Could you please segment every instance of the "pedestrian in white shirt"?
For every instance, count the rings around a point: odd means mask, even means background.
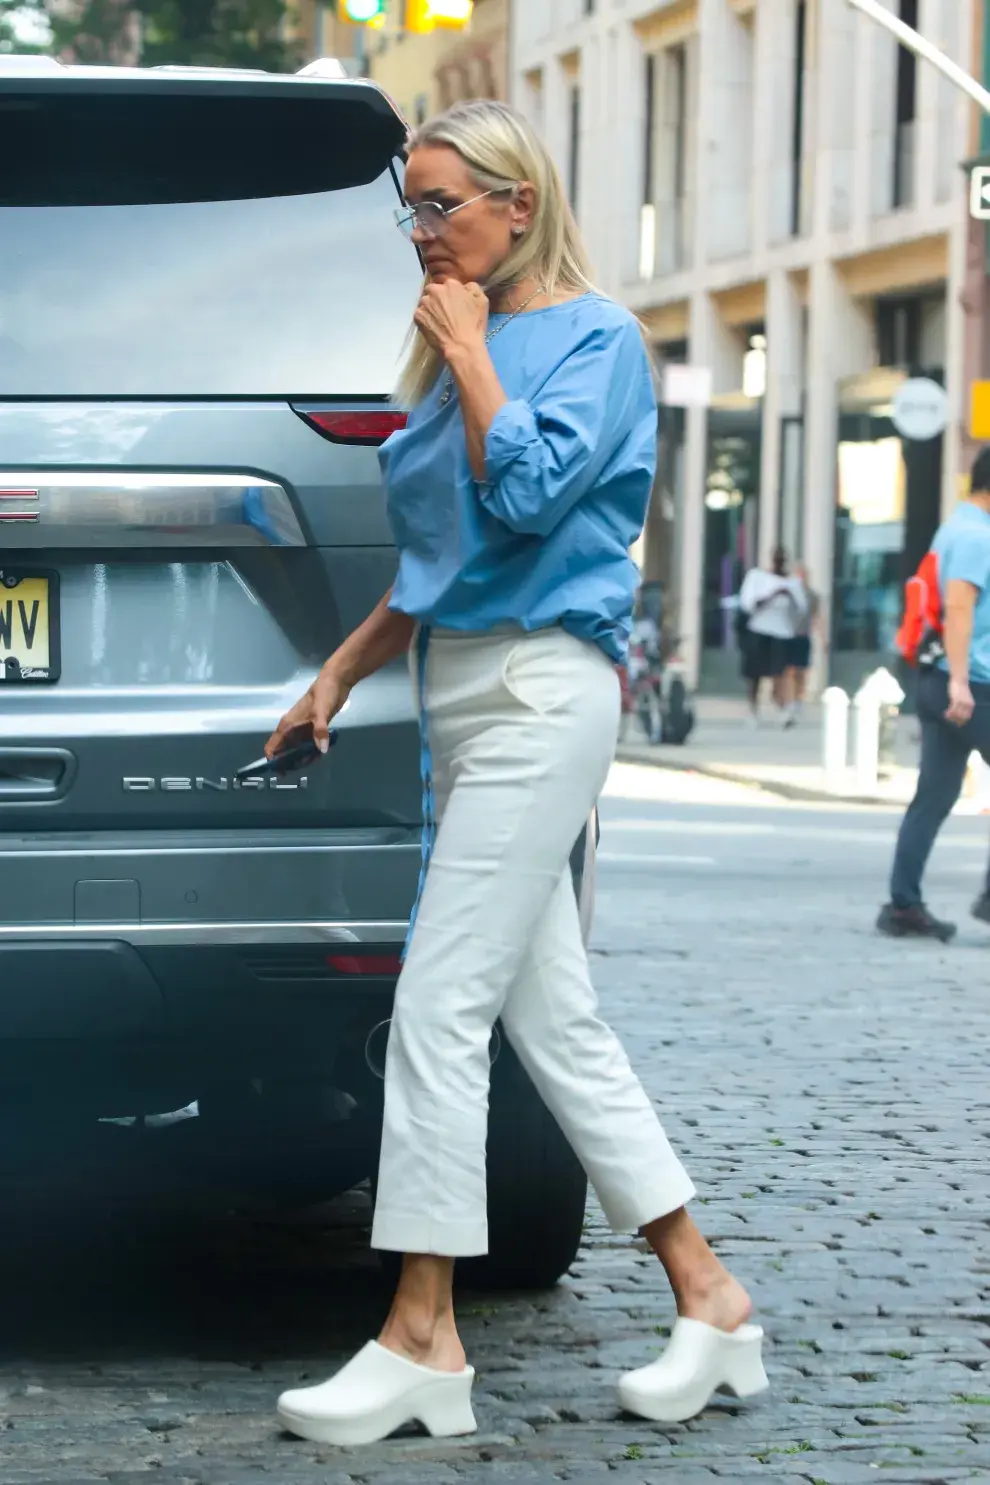
[[[806,611],[807,601],[803,584],[790,576],[788,555],[781,547],[774,551],[770,568],[755,567],[746,574],[739,596],[739,608],[746,621],[741,635],[742,669],[753,719],[758,720],[761,684],[768,679],[773,682],[773,697],[778,707],[789,717],[791,700],[787,676],[791,642]]]

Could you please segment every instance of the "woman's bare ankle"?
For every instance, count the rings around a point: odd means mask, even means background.
[[[406,1254],[404,1258],[399,1285],[387,1320],[378,1339],[381,1345],[419,1364],[441,1371],[461,1372],[465,1365],[465,1354],[457,1332],[453,1306],[453,1260],[436,1255]]]
[[[420,1365],[446,1372],[461,1372],[466,1364],[466,1356],[457,1331],[453,1313],[438,1317],[395,1308],[390,1315],[379,1337],[379,1344]]]
[[[675,1291],[675,1299],[679,1316],[700,1321],[722,1331],[732,1332],[747,1322],[752,1311],[752,1302],[745,1288],[730,1272],[720,1265],[719,1273],[679,1284]]]
[[[745,1289],[722,1264],[685,1209],[681,1208],[644,1227],[643,1232],[664,1268],[674,1293],[678,1314],[684,1318],[695,1319],[730,1333],[747,1321],[752,1309],[752,1303]]]

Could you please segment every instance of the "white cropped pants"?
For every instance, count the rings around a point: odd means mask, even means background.
[[[426,658],[426,702],[439,829],[406,962],[398,984],[386,1062],[384,1127],[372,1244],[376,1249],[466,1257],[487,1252],[486,1149],[491,1034],[496,1019],[583,1165],[615,1230],[635,1230],[685,1204],[695,1193],[615,1035],[598,1017],[569,869],[569,855],[601,792],[613,757],[619,718],[619,686],[613,667],[601,651],[556,628],[531,634],[462,635],[433,630]]]

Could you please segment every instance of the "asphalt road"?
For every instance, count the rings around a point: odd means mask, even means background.
[[[672,1310],[659,1266],[637,1244],[611,1236],[592,1205],[581,1263],[556,1292],[523,1299],[471,1298],[462,1310],[464,1336],[478,1372],[479,1439],[446,1445],[416,1438],[347,1454],[280,1437],[270,1407],[281,1387],[324,1376],[376,1328],[388,1301],[365,1247],[367,1210],[357,1196],[309,1226],[223,1227],[195,1240],[165,1216],[156,1239],[115,1225],[94,1258],[100,1213],[65,1205],[25,1242],[0,1245],[0,1485],[77,1485],[152,1477],[176,1485],[331,1485],[388,1480],[389,1485],[457,1485],[461,1480],[543,1485],[559,1480],[697,1485],[767,1477],[806,1485],[990,1480],[990,935],[964,918],[985,869],[986,821],[951,821],[928,881],[932,904],[965,924],[955,946],[891,944],[872,933],[898,817],[881,811],[799,807],[710,780],[619,766],[606,799],[594,964],[605,1010],[621,1033],[699,1187],[698,1220],[751,1289],[766,1330],[772,1393],[747,1408],[724,1402],[685,1428],[661,1428],[621,1417],[612,1398],[616,1374],[655,1355]]]

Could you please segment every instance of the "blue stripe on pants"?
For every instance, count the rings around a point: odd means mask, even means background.
[[[417,683],[419,710],[420,764],[422,787],[422,807],[423,823],[421,843],[421,865],[416,896],[401,957],[404,962],[410,947],[436,837],[436,809],[426,701],[427,664],[430,630],[422,625],[417,634]]]

